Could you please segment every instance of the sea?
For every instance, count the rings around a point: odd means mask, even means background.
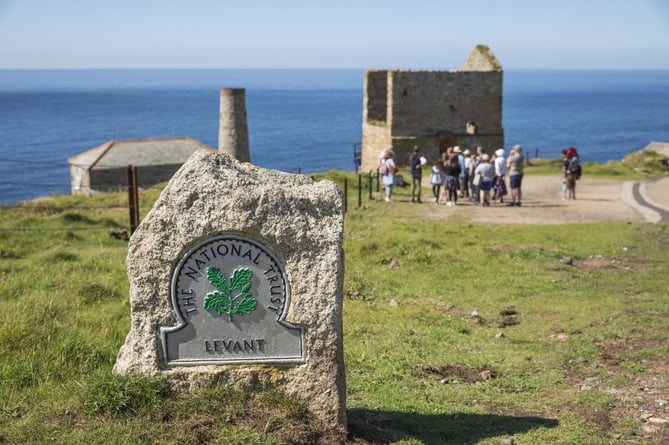
[[[70,182],[67,158],[112,140],[189,136],[216,149],[218,141],[219,89],[224,88],[245,88],[251,159],[258,166],[289,172],[306,174],[334,170],[355,171],[354,152],[362,138],[363,69],[284,70],[229,69],[225,70],[0,70],[0,206],[44,196],[70,193]],[[503,123],[507,148],[520,143],[529,157],[557,158],[561,149],[576,146],[583,162],[618,160],[654,141],[669,141],[669,70],[504,70]]]

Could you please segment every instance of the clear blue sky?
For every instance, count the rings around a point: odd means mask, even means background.
[[[505,68],[656,68],[669,69],[669,0],[409,0],[0,0],[0,68],[365,68],[454,69],[462,64],[473,47],[480,43],[490,46]]]

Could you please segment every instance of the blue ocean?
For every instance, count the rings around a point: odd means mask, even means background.
[[[46,195],[70,193],[67,158],[111,140],[187,136],[217,148],[220,88],[245,88],[252,163],[260,166],[284,171],[310,173],[335,169],[354,171],[353,146],[361,141],[362,119],[363,70],[0,70],[0,205]],[[669,71],[631,71],[505,70],[504,75],[503,121],[507,148],[519,142],[530,156],[554,158],[567,146],[577,146],[584,161],[620,160],[627,154],[642,148],[652,141],[669,141]]]

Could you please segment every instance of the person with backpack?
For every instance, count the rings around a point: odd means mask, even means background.
[[[561,150],[562,160],[562,170],[567,186],[567,194],[566,199],[571,200],[575,200],[576,198],[575,194],[576,180],[580,178],[582,170],[580,164],[577,150],[573,147],[570,147],[566,150]]]
[[[569,172],[574,175],[575,179],[576,180],[580,179],[582,171],[577,150],[573,147],[569,147],[566,152],[569,163]]]
[[[411,194],[411,202],[421,203],[422,173],[422,166],[423,164],[421,159],[422,157],[419,152],[419,148],[416,144],[413,148],[412,153],[409,158],[409,164],[410,172],[412,177]]]

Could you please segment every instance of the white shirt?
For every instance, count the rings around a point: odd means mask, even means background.
[[[505,176],[507,173],[507,168],[506,163],[504,157],[497,157],[495,160],[494,164],[495,168],[495,174],[498,176]]]

